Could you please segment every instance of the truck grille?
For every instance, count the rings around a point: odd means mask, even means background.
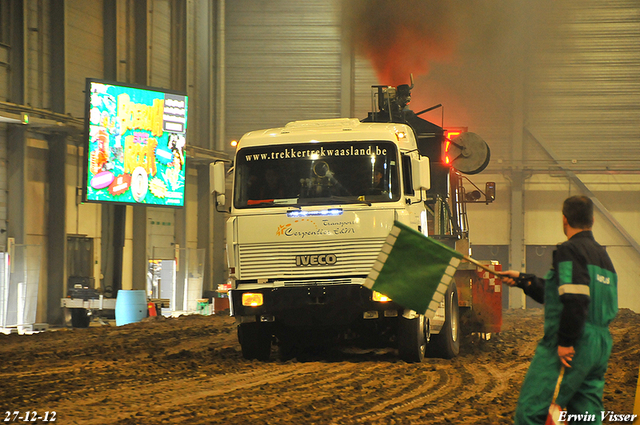
[[[341,241],[303,242],[291,243],[245,244],[239,246],[239,279],[290,279],[314,277],[327,277],[368,274],[384,243],[384,238],[352,241],[345,240]],[[334,265],[296,265],[296,256],[330,255],[335,255],[337,260]]]

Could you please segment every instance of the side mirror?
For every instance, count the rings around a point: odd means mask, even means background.
[[[217,192],[219,194],[224,194],[226,190],[225,179],[225,166],[223,161],[216,162],[210,163],[209,175],[210,179],[210,189],[211,193]]]
[[[217,194],[217,203],[221,205],[225,205],[225,194],[226,190],[225,175],[225,164],[221,161],[210,163],[209,175],[210,179],[210,191]]]
[[[411,158],[411,164],[412,182],[414,191],[425,190],[430,190],[430,167],[429,158],[424,157],[419,159]]]
[[[485,189],[485,196],[487,203],[494,201],[496,196],[496,186],[495,182],[486,182]]]

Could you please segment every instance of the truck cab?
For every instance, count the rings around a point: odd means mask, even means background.
[[[240,342],[244,357],[268,359],[273,340],[285,347],[305,341],[321,342],[354,334],[398,345],[401,357],[418,362],[425,356],[427,340],[442,330],[446,314],[444,304],[433,323],[426,323],[422,315],[409,311],[383,296],[366,288],[362,285],[396,219],[427,235],[429,228],[425,203],[430,183],[429,160],[418,153],[415,133],[409,125],[396,123],[361,122],[355,118],[291,122],[284,127],[247,133],[238,143],[233,170],[233,189],[226,238],[231,283],[230,298],[231,314],[236,317]],[[399,322],[411,322],[410,332],[403,331]],[[457,342],[457,324],[450,338]]]

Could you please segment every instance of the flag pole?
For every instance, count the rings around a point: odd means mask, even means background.
[[[491,269],[483,264],[472,258],[468,256],[464,255],[463,254],[463,259],[466,261],[471,263],[488,272],[495,275],[495,276],[500,277],[507,276],[503,273],[501,273]]]

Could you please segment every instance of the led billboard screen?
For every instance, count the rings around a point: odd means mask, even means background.
[[[85,123],[87,138],[85,145],[85,186],[84,197],[86,201],[153,205],[158,206],[183,206],[186,169],[186,140],[188,101],[186,94],[153,88],[132,86],[87,78]]]

